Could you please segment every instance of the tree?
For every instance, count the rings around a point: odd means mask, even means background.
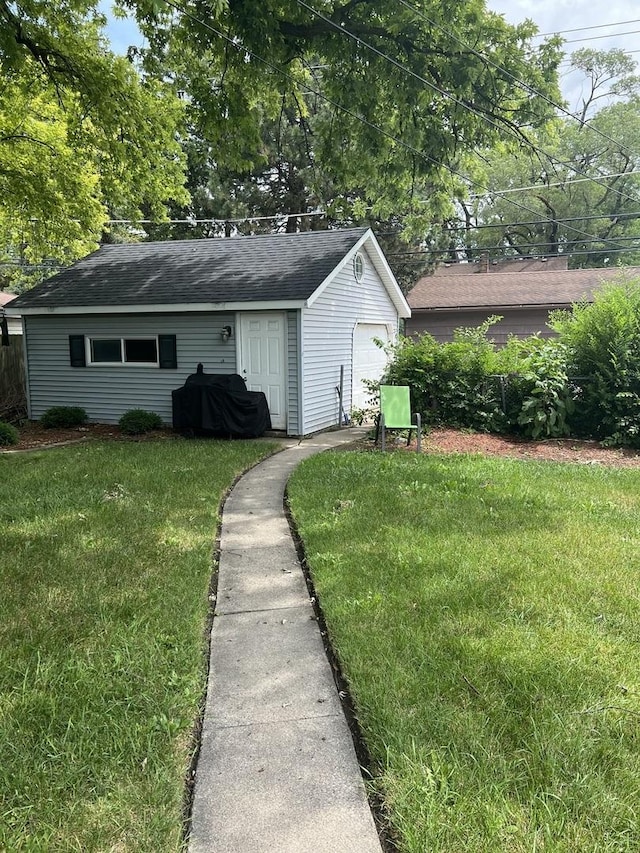
[[[45,257],[65,264],[96,247],[108,216],[136,217],[145,212],[158,217],[165,215],[167,200],[186,202],[183,155],[177,136],[183,110],[179,100],[167,83],[141,79],[130,62],[109,52],[101,35],[102,20],[92,10],[92,5],[79,0],[61,5],[33,1],[17,6],[0,0],[0,58],[4,72],[0,100],[0,243],[6,258],[39,265]]]
[[[623,260],[627,263],[639,263],[640,214],[640,79],[631,73],[636,64],[628,57],[620,57],[620,51],[600,52],[578,51],[574,64],[588,75],[587,91],[572,117],[565,115],[535,133],[535,149],[520,147],[516,150],[501,144],[486,152],[486,165],[483,181],[489,190],[461,203],[462,216],[451,224],[451,239],[456,252],[462,248],[472,257],[484,252],[494,256],[568,254],[573,266],[602,266]],[[606,97],[605,104],[598,109],[593,105]]]
[[[441,216],[451,197],[451,172],[477,144],[490,145],[507,133],[524,139],[528,127],[542,123],[549,116],[548,102],[513,84],[513,75],[527,81],[530,86],[557,97],[556,68],[559,57],[554,40],[535,52],[527,45],[536,28],[529,21],[515,28],[485,9],[483,0],[448,2],[416,0],[413,5],[385,0],[328,0],[309,3],[298,0],[205,0],[193,5],[155,0],[121,0],[123,6],[134,11],[150,45],[143,58],[147,73],[174,75],[175,85],[187,93],[196,135],[207,142],[215,168],[246,172],[264,167],[269,157],[264,147],[265,127],[279,124],[284,102],[290,126],[307,127],[313,166],[322,171],[322,182],[348,217],[354,205],[365,205],[374,217],[386,219],[402,211],[428,217]],[[321,197],[317,186],[310,185],[311,192]],[[463,33],[468,46],[454,34]]]

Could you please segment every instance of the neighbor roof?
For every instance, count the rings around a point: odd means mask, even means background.
[[[627,279],[640,276],[640,267],[622,268],[600,268],[573,270],[554,270],[514,272],[479,272],[474,275],[453,273],[422,277],[408,294],[407,300],[412,310],[467,308],[493,308],[549,306],[567,306],[584,300],[592,301],[594,292],[606,281]]]
[[[300,301],[308,299],[335,269],[347,253],[368,234],[375,240],[367,228],[244,237],[107,245],[19,297],[15,309],[51,309],[112,307],[174,305],[236,303],[275,301]]]

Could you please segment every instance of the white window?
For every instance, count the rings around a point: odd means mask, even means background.
[[[135,337],[86,337],[86,364],[91,365],[117,365],[121,364],[139,366],[159,367],[158,348],[158,336],[137,336]]]
[[[361,282],[363,280],[365,269],[365,260],[363,255],[361,252],[357,252],[353,259],[353,269],[355,278],[357,282]]]

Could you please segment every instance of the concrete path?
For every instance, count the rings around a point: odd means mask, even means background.
[[[211,660],[201,750],[197,767],[189,853],[382,853],[351,738],[334,683],[283,508],[283,494],[288,477],[299,462],[316,453],[359,438],[366,430],[354,428],[324,434],[293,445],[261,463],[241,478],[226,501],[222,520],[218,593],[211,640]]]

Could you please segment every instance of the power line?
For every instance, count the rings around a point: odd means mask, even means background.
[[[583,121],[567,109],[525,82],[521,80],[496,63],[487,56],[466,43],[451,31],[439,24],[406,0],[397,0],[400,4],[416,14],[432,26],[438,29],[484,62],[494,68],[528,92],[542,99],[555,109],[569,118],[579,122],[582,126],[606,140],[612,143],[620,150],[632,155],[634,154],[625,146],[620,145],[618,141],[591,124]]]
[[[480,112],[469,106],[455,96],[432,83],[406,66],[353,33],[341,24],[335,22],[310,6],[303,0],[296,0],[297,3],[340,32],[366,47],[380,57],[388,61],[407,74],[415,78],[443,96],[451,100],[458,105],[484,120],[499,130],[504,129],[508,130],[510,126],[505,123],[504,128],[500,127],[485,114]],[[621,197],[639,203],[639,199],[634,198],[627,193],[622,192],[615,188],[602,184],[598,179],[586,175],[582,170],[572,167],[575,173],[582,175],[586,179],[602,186],[608,191],[612,191]],[[512,135],[521,141],[524,137],[528,144],[538,155],[542,155],[555,165],[565,165],[534,144],[520,133],[516,135],[512,129]],[[404,0],[400,0],[405,6]],[[611,137],[606,137],[611,141]]]
[[[503,195],[515,192],[526,191],[537,189],[555,187],[562,187],[568,184],[574,184],[595,181],[590,177],[582,177],[584,178],[569,179],[564,181],[513,188],[497,191],[495,194],[503,196]],[[614,178],[629,175],[635,175],[640,174],[640,170],[630,170],[630,171],[611,174],[600,176],[603,178]],[[631,196],[626,196],[632,201]]]
[[[490,246],[480,246],[470,247],[460,246],[458,251],[467,251],[468,249],[478,252],[484,252],[502,250],[518,251],[520,254],[522,249],[549,248],[549,241],[540,243],[518,241],[517,245],[501,244]],[[451,251],[448,249],[421,249],[386,253],[388,257],[414,257],[426,255],[439,254],[444,251]],[[607,242],[606,238],[603,239],[593,238],[594,239],[579,241],[581,244],[590,245]],[[630,242],[640,240],[640,236],[634,236],[615,238],[620,241]],[[576,248],[572,248],[562,254],[575,253],[581,253],[580,249]],[[634,246],[624,246],[618,248],[626,250],[630,248],[637,248]],[[608,249],[605,245],[600,251],[606,252]],[[563,243],[560,246],[566,247],[568,245]]]
[[[136,220],[126,219],[115,219],[107,220],[105,224],[149,224],[160,226],[167,224],[187,224],[191,225],[202,224],[236,224],[248,222],[278,219],[285,219],[329,215],[326,211],[322,210],[314,210],[316,211],[292,213],[282,213],[271,215],[249,216],[238,218],[198,218],[176,219],[168,219],[160,221],[148,219],[140,219]]]
[[[533,221],[527,221],[508,223],[503,222],[466,226],[464,223],[461,228],[469,227],[474,230],[493,228],[507,228],[538,225],[545,223],[560,223],[579,221],[587,221],[609,219],[613,219],[617,220],[616,224],[621,221],[631,221],[640,218],[640,211],[627,213],[592,215],[558,218],[546,218]],[[460,230],[451,228],[446,230]]]
[[[445,170],[462,180],[465,184],[469,184],[469,178],[445,163],[438,161],[385,130],[378,125],[358,115],[348,108],[334,101],[327,96],[305,83],[297,80],[281,68],[266,60],[242,44],[238,38],[232,38],[178,5],[172,0],[166,0],[166,4],[201,26],[222,38],[239,52],[260,62],[282,76],[295,86],[302,85],[309,92],[317,96],[357,121],[375,130],[398,145],[415,154],[425,161]],[[528,206],[510,199],[504,199],[514,206],[537,216],[537,211]],[[569,226],[569,229],[582,236],[591,237],[588,233]],[[476,181],[476,185],[487,192],[491,190]]]
[[[615,248],[610,246],[600,250],[588,250],[582,251],[578,249],[573,249],[566,252],[561,252],[554,254],[529,255],[525,256],[519,253],[508,256],[502,256],[508,259],[521,260],[539,260],[543,258],[551,258],[555,257],[568,258],[576,256],[611,255],[625,252],[640,251],[640,245],[636,246]],[[452,253],[465,254],[465,261],[473,261],[486,259],[486,252],[491,249],[475,248],[471,250],[477,254],[468,255],[468,250],[464,247],[456,247],[454,248],[443,248],[432,253],[450,257]],[[516,252],[516,250],[511,247],[499,246],[494,249]],[[418,262],[420,258],[407,258],[405,263],[412,262]],[[390,253],[386,257],[393,257]]]
[[[557,35],[565,33],[571,33],[619,26],[636,23],[640,23],[640,19],[633,19],[631,20],[614,22],[607,24],[595,25],[563,30],[559,30],[552,32],[542,33],[538,33],[533,36],[533,38],[540,38]]]
[[[582,39],[581,38],[568,40],[564,40],[564,44],[583,43],[587,41],[591,41],[612,38],[634,34],[640,33],[640,30],[633,30],[635,31],[630,31],[600,35]]]

